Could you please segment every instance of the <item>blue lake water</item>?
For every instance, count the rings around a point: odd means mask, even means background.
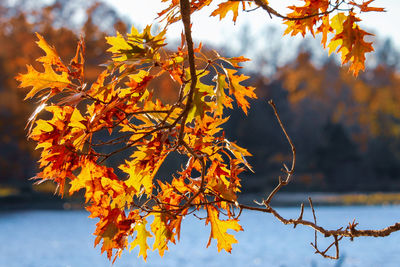
[[[235,234],[239,242],[233,245],[232,254],[217,251],[215,239],[210,247],[206,248],[210,229],[201,221],[191,216],[184,219],[182,227],[181,241],[176,245],[172,244],[162,259],[157,252],[151,251],[146,264],[141,258],[137,258],[138,251],[137,247],[130,253],[124,252],[121,258],[117,260],[114,266],[221,266],[313,266],[400,266],[400,233],[395,233],[386,238],[359,238],[352,242],[347,239],[342,241],[340,249],[341,259],[337,261],[325,259],[315,254],[310,244],[314,239],[313,231],[305,227],[299,226],[295,228],[283,225],[270,215],[253,212],[244,212],[241,217],[241,223],[245,231]],[[50,267],[111,266],[105,255],[100,255],[100,247],[93,248],[94,237],[92,234],[96,220],[89,219],[87,211],[20,211],[0,213],[0,267],[23,267],[27,266]],[[400,206],[368,207],[316,207],[318,224],[334,228],[345,226],[354,219],[359,222],[359,228],[381,228],[400,220]],[[297,218],[300,208],[278,208],[285,216]],[[320,237],[317,242],[322,245],[331,241]],[[313,219],[309,210],[305,210],[305,219]]]

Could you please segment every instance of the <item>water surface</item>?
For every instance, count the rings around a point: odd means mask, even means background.
[[[400,233],[395,233],[387,238],[359,238],[352,242],[347,239],[341,242],[341,260],[335,261],[325,259],[315,254],[310,244],[314,239],[313,231],[305,227],[299,226],[295,229],[291,226],[283,225],[270,215],[253,212],[242,212],[241,221],[244,231],[235,234],[239,242],[233,245],[232,255],[223,251],[218,254],[215,239],[210,247],[206,248],[210,229],[201,221],[191,216],[184,219],[182,227],[181,241],[176,245],[172,244],[162,259],[157,252],[150,252],[147,264],[137,257],[138,247],[130,253],[124,252],[113,266],[230,266],[385,266],[400,266]],[[100,256],[100,247],[93,248],[95,219],[89,219],[87,211],[20,211],[14,212],[0,213],[0,266],[15,267],[27,266],[40,267],[111,266],[104,254]],[[317,207],[318,223],[326,227],[336,228],[340,226],[345,226],[354,219],[359,222],[359,229],[384,227],[400,220],[400,206],[366,207]],[[278,208],[285,216],[297,218],[300,208]],[[321,236],[318,241],[322,246],[332,240],[324,240]],[[310,211],[305,210],[305,219],[312,219]]]

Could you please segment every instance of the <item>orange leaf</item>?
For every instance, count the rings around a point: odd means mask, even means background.
[[[365,54],[374,50],[372,46],[372,43],[363,41],[366,35],[373,35],[360,29],[356,22],[360,20],[351,12],[345,21],[344,20],[342,31],[335,35],[331,42],[340,41],[341,46],[338,51],[342,53],[342,65],[350,61],[350,69],[356,77],[360,70],[364,70]]]
[[[221,3],[219,4],[217,9],[214,10],[211,14],[211,16],[215,16],[219,15],[221,20],[226,16],[229,11],[233,12],[233,20],[235,23],[238,15],[239,1],[227,1],[229,2]]]
[[[237,68],[241,68],[243,67],[239,65],[239,63],[246,62],[246,61],[250,61],[251,60],[242,56],[239,57],[225,58],[220,58],[223,60],[229,63],[234,67]]]
[[[39,41],[36,42],[39,47],[46,53],[46,56],[41,57],[36,60],[40,62],[41,62],[45,64],[61,66],[63,66],[66,71],[68,69],[62,64],[61,60],[54,47],[50,46],[40,34],[36,33],[37,38],[38,36]]]
[[[373,11],[378,12],[385,12],[385,10],[384,8],[374,7],[369,7],[368,5],[375,0],[370,0],[366,2],[361,3],[363,4],[358,4],[353,1],[350,1],[349,4],[359,7],[361,12],[369,12]]]
[[[317,33],[322,33],[322,35],[321,44],[322,44],[325,49],[328,37],[328,33],[332,32],[333,30],[330,24],[329,17],[329,15],[324,15],[322,18],[322,23],[317,29]]]
[[[329,0],[317,0],[319,1],[311,0],[304,0],[304,6],[289,6],[288,8],[294,11],[286,16],[293,18],[300,18],[309,17],[309,18],[298,20],[288,20],[283,23],[287,25],[287,28],[283,34],[289,34],[290,32],[293,37],[299,33],[304,37],[308,30],[314,37],[314,27],[320,19],[319,13],[324,12],[328,9],[329,5]]]
[[[233,94],[235,97],[239,106],[245,113],[247,116],[247,111],[250,106],[250,105],[246,97],[251,98],[257,98],[256,94],[254,92],[255,88],[254,87],[246,86],[241,85],[240,82],[247,80],[249,77],[242,74],[242,75],[238,76],[236,70],[228,69],[226,69],[226,73],[228,77],[229,85],[229,94]]]
[[[27,74],[20,74],[15,78],[22,83],[20,83],[19,87],[28,87],[32,86],[33,87],[30,92],[26,95],[25,99],[31,98],[37,94],[40,91],[47,88],[57,88],[58,90],[62,90],[67,87],[70,83],[67,73],[63,72],[61,74],[57,74],[52,68],[50,64],[44,64],[45,71],[42,73],[37,71],[30,65],[27,66],[28,70]]]

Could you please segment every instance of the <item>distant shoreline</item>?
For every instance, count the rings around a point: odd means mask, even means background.
[[[315,205],[328,206],[360,205],[395,205],[400,204],[400,192],[348,192],[344,193],[324,192],[281,192],[275,196],[271,204],[277,206],[296,206],[302,203],[307,204],[309,196]],[[261,202],[261,200],[267,198],[268,194],[246,194],[239,197],[239,201],[249,204],[254,202],[254,200]]]
[[[282,192],[276,195],[271,204],[274,206],[299,206],[301,203],[308,204],[308,197],[312,198],[314,205],[319,206],[335,206],[358,205],[396,205],[400,204],[400,192],[372,192],[364,193],[360,192],[348,193],[302,192],[290,193]],[[33,193],[35,194],[15,195],[0,197],[0,211],[31,210],[39,209],[40,210],[75,210],[84,209],[85,204],[83,198],[75,197],[62,198],[57,195],[43,194]],[[239,202],[244,204],[255,205],[254,201],[261,202],[263,198],[267,198],[267,194],[254,193],[252,194],[245,194],[239,195]]]

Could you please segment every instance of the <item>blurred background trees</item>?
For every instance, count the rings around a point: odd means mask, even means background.
[[[57,47],[60,55],[63,59],[69,59],[75,52],[76,44],[81,33],[84,37],[86,42],[87,65],[85,70],[88,83],[96,78],[101,69],[99,65],[105,61],[108,56],[103,53],[107,48],[103,37],[117,29],[125,32],[125,24],[111,8],[106,5],[93,1],[72,1],[58,0],[49,5],[39,1],[20,0],[22,1],[1,1],[0,6],[0,138],[0,184],[6,184],[21,187],[29,187],[33,183],[27,180],[36,173],[35,164],[37,157],[32,143],[26,140],[25,124],[33,110],[32,103],[22,101],[26,93],[17,88],[17,83],[14,78],[19,73],[25,71],[26,64],[30,64],[42,53],[35,43],[36,39],[34,32],[39,32],[53,45]]]
[[[286,45],[281,42],[280,33],[267,27],[265,43],[251,67],[253,80],[260,100],[255,100],[247,118],[243,113],[234,110],[230,112],[231,119],[226,126],[228,137],[248,149],[254,156],[249,159],[256,173],[243,179],[243,192],[263,192],[272,188],[280,171],[282,161],[290,160],[291,153],[265,100],[273,98],[297,148],[298,163],[294,183],[289,189],[299,191],[303,190],[324,191],[400,191],[400,77],[398,72],[400,56],[389,40],[380,42],[365,72],[356,79],[344,68],[340,67],[337,61],[314,49],[310,40],[289,49],[298,51],[295,56],[286,56]],[[42,54],[36,43],[34,32],[40,32],[50,44],[54,45],[63,59],[72,58],[80,33],[84,36],[86,44],[86,75],[88,84],[101,72],[100,64],[107,60],[105,37],[115,31],[124,32],[129,21],[120,17],[110,6],[96,1],[58,0],[50,3],[30,0],[13,1],[1,1],[0,7],[0,186],[10,186],[20,189],[30,190],[32,182],[27,179],[34,176],[37,157],[32,143],[26,139],[25,123],[33,111],[32,103],[22,101],[26,92],[19,90],[13,77],[24,70],[26,65]],[[162,99],[168,103],[174,100],[174,88],[168,79],[159,79],[153,85]],[[242,41],[239,46],[243,50],[249,49],[250,42]],[[169,170],[161,170],[160,176],[169,175]],[[250,38],[239,38],[246,41]],[[285,58],[284,63],[279,58]]]

